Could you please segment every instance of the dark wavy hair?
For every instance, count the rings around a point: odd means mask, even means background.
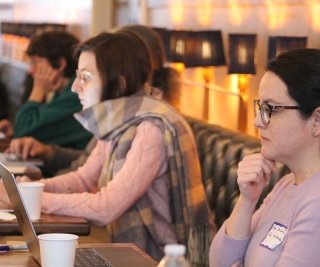
[[[287,52],[281,54],[271,61],[268,64],[266,69],[276,74],[287,86],[289,96],[295,100],[302,109],[299,110],[302,116],[306,118],[310,117],[315,108],[320,107],[320,50],[318,49],[304,48],[306,49],[298,49]]]
[[[79,41],[75,36],[65,31],[47,31],[32,37],[29,45],[26,52],[27,56],[37,56],[42,57],[47,59],[50,64],[53,68],[59,68],[59,60],[63,57],[66,61],[66,67],[64,71],[64,77],[73,77],[77,66],[77,63],[72,54],[74,47]]]
[[[78,45],[75,50],[75,57],[78,58],[83,51],[92,52],[95,56],[97,66],[103,86],[102,101],[131,95],[142,89],[145,83],[149,81],[152,71],[150,56],[147,48],[141,39],[136,36],[123,33],[102,33]],[[122,79],[122,78],[124,78],[124,84]]]

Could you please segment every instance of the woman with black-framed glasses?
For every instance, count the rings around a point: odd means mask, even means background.
[[[254,101],[255,111],[254,125],[260,130],[261,148],[260,153],[247,156],[239,163],[238,172],[238,184],[240,192],[240,196],[233,211],[219,231],[211,245],[210,256],[210,266],[231,266],[262,267],[279,266],[284,267],[319,266],[320,256],[318,252],[320,236],[320,101],[320,50],[314,49],[300,49],[281,54],[267,65],[267,69],[260,83],[258,95],[259,99]],[[276,170],[275,161],[285,164],[292,172],[282,178],[266,198],[260,208],[255,212],[256,205],[263,189],[269,181],[272,172]]]

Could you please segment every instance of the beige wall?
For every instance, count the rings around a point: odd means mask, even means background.
[[[0,0],[0,21],[32,22],[39,23],[45,22],[50,23],[56,23],[67,24],[70,30],[80,38],[87,38],[89,34],[89,27],[91,20],[91,12],[92,0]]]
[[[299,36],[308,36],[308,47],[320,48],[320,0],[314,0],[66,0],[0,0],[0,20],[25,21],[67,23],[73,32],[83,39],[104,30],[126,24],[140,23],[155,27],[165,27],[171,29],[190,29],[194,30],[211,29],[218,29],[222,31],[225,51],[227,55],[227,37],[229,33],[252,33],[257,34],[257,74],[250,77],[248,92],[248,134],[256,134],[252,125],[253,113],[251,101],[256,97],[260,78],[263,74],[266,61],[268,35]],[[226,66],[210,69],[211,80],[210,109],[209,121],[236,130],[238,126],[238,92],[236,75],[228,75]],[[198,68],[181,70],[184,83],[181,100],[181,111],[185,114],[199,118],[203,117],[204,90],[202,86],[202,70]]]
[[[252,125],[253,116],[252,101],[256,96],[260,78],[263,74],[266,61],[268,36],[273,35],[296,36],[308,36],[308,47],[320,48],[320,1],[304,0],[226,0],[169,0],[148,0],[147,5],[147,19],[146,24],[157,27],[165,27],[171,29],[190,29],[194,30],[209,29],[217,29],[222,30],[225,49],[227,53],[227,37],[229,33],[252,33],[257,34],[257,74],[251,77],[249,82],[248,101],[248,133],[253,135],[255,131]],[[237,129],[238,106],[236,97],[232,94],[216,93],[212,92],[210,100],[210,121],[233,129]],[[201,118],[202,114],[203,87],[184,86],[181,102],[182,113]],[[228,75],[226,66],[212,69],[212,86],[222,88],[228,92],[237,92],[237,77]],[[130,14],[129,6],[125,0],[117,1],[115,23],[119,25],[130,23],[130,17],[124,14]],[[190,69],[183,71],[183,78],[202,84],[201,70]]]

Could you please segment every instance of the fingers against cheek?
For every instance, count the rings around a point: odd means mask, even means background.
[[[271,161],[265,158],[259,153],[260,154],[256,154],[250,155],[245,158],[244,157],[244,162],[248,162],[248,165],[252,165],[261,166],[266,175],[267,174],[268,174],[272,172],[272,171],[276,171],[275,161]]]
[[[42,68],[38,68],[34,73],[34,77],[38,78],[42,76],[43,75],[43,71]]]
[[[264,158],[263,161],[263,165],[262,165],[263,167],[264,177],[267,183],[268,181],[269,183],[270,177],[271,179],[272,172],[276,172],[276,169],[275,162],[268,160]]]
[[[265,159],[266,164],[267,164],[271,171],[276,172],[277,170],[277,168],[275,162],[267,159]]]
[[[258,183],[262,180],[264,179],[263,174],[262,168],[258,168],[255,166],[253,166],[250,170],[246,168],[243,169],[241,168],[238,169],[238,184],[240,185],[244,185],[246,186],[254,183]]]

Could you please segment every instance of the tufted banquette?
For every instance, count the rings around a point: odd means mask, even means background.
[[[239,132],[234,131],[215,125],[209,124],[199,120],[188,117],[186,118],[192,129],[195,137],[199,155],[202,172],[202,176],[210,208],[215,218],[216,225],[219,227],[230,214],[238,198],[239,194],[237,183],[237,167],[240,160],[246,155],[260,151],[260,144],[259,139]],[[281,164],[277,164],[277,172],[273,174],[269,184],[265,188],[257,205],[258,208],[263,199],[270,191],[274,185],[282,176],[288,172],[287,168]]]

